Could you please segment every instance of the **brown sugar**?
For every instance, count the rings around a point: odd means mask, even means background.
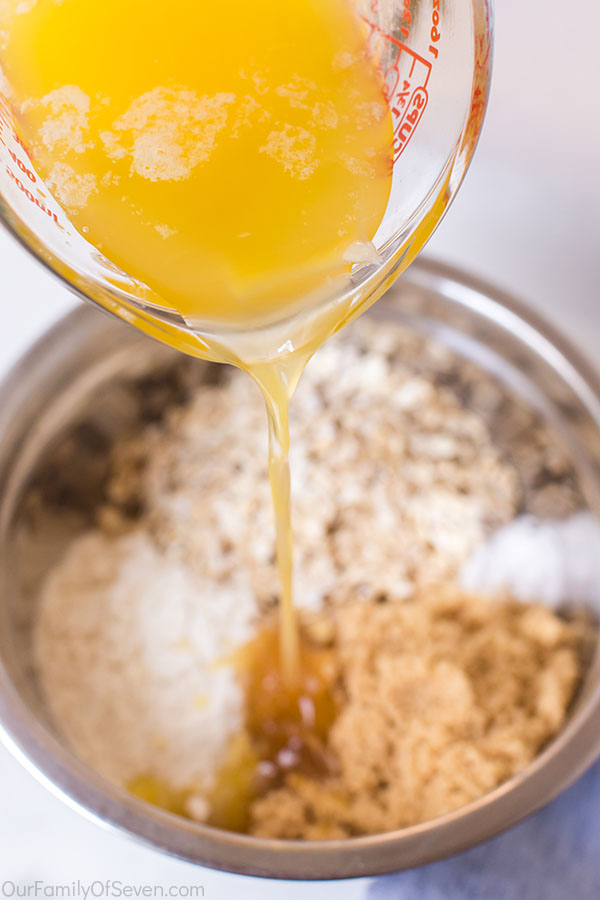
[[[295,839],[329,839],[383,832],[420,823],[451,811],[487,793],[526,767],[561,726],[579,680],[578,627],[540,606],[487,600],[447,588],[432,588],[404,602],[346,604],[333,613],[332,657],[337,660],[336,697],[339,712],[328,734],[327,749],[336,761],[336,773],[316,776],[293,770],[279,787],[254,800],[250,812],[250,832],[264,837]]]

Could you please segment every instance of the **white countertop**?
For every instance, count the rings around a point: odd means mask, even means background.
[[[600,122],[598,92],[600,81],[600,5],[594,0],[545,0],[502,0],[498,3],[495,75],[490,109],[479,150],[458,199],[430,244],[428,253],[466,268],[513,291],[545,313],[595,360],[600,349]],[[23,883],[41,879],[57,883],[103,879],[175,885],[202,884],[207,898],[308,897],[308,884],[268,882],[220,874],[171,860],[84,820],[41,787],[0,747],[0,892],[5,879]],[[2,326],[0,330],[0,371],[4,371],[45,327],[77,302],[4,234],[0,232],[0,263],[2,271]],[[352,900],[365,896],[365,880],[314,886],[313,896]]]

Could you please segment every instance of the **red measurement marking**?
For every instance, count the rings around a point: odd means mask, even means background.
[[[430,32],[430,36],[432,43],[429,47],[429,51],[436,60],[438,57],[438,48],[434,45],[441,39],[441,34],[439,30],[440,20],[440,0],[433,0],[432,25]]]
[[[23,174],[34,184],[37,180],[35,174],[25,164],[10,147],[7,146],[8,153],[13,161],[18,167]]]
[[[13,133],[13,137],[17,144],[18,143],[27,154],[29,157],[29,153],[28,149],[25,144],[19,136],[14,131]]]
[[[394,124],[394,164],[406,148],[422,117],[428,102],[427,86],[432,68],[432,62],[418,54],[404,43],[385,32],[372,22],[367,22],[371,30],[369,42],[376,58],[386,60],[388,66],[381,72],[384,79],[386,96],[392,113]]]
[[[29,201],[34,204],[54,221],[57,226],[61,227],[56,214],[45,206],[45,204],[29,190],[12,170],[6,165],[6,173]]]
[[[13,163],[19,171],[32,185],[37,183],[37,177],[34,172],[18,154],[18,148],[22,150],[26,160],[29,161],[29,155],[27,149],[21,139],[14,131],[9,107],[6,98],[0,93],[0,146],[4,147]],[[64,230],[60,223],[57,214],[46,205],[40,197],[46,197],[38,187],[33,193],[10,166],[6,164],[5,169],[6,173],[18,189],[30,203],[34,205],[50,218],[59,229]]]
[[[428,102],[428,95],[425,88],[417,87],[410,98],[408,105],[400,123],[397,127],[394,134],[394,162],[398,159],[408,144],[423,114]]]

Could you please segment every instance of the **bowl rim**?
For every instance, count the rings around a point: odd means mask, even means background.
[[[562,730],[534,761],[522,772],[483,797],[451,813],[402,830],[341,840],[296,842],[264,839],[225,831],[190,821],[147,804],[112,785],[77,759],[36,717],[20,695],[0,658],[0,741],[42,784],[71,807],[106,828],[122,832],[171,855],[192,863],[241,874],[274,878],[316,880],[362,877],[397,871],[448,857],[493,837],[533,813],[576,780],[600,754],[600,682],[593,688]],[[505,292],[484,281],[443,263],[418,259],[390,295],[411,286],[452,300],[455,306],[520,337],[530,350],[552,367],[577,395],[600,434],[600,380],[596,371],[572,345],[545,320]],[[23,376],[46,369],[61,349],[67,354],[76,334],[92,334],[98,327],[99,315],[86,305],[66,314],[23,355],[0,384],[0,433],[21,395]],[[106,319],[106,328],[122,328],[130,342],[147,338]],[[3,486],[0,470],[0,496]]]

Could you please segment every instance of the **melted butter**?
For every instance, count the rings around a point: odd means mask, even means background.
[[[269,474],[275,521],[276,547],[276,556],[280,587],[280,644],[278,656],[284,681],[291,689],[299,678],[300,655],[299,634],[293,600],[293,534],[291,511],[289,453],[290,444],[289,407],[291,398],[306,363],[305,357],[299,354],[290,358],[284,363],[273,362],[248,368],[249,374],[253,377],[263,394],[267,411],[269,431]]]
[[[130,793],[139,799],[175,814],[183,816],[187,815],[186,803],[189,795],[187,791],[178,791],[170,787],[166,782],[151,775],[140,775],[130,781],[127,788]]]
[[[371,241],[381,222],[390,194],[392,163],[392,124],[381,77],[366,52],[365,34],[349,0],[230,0],[226,3],[199,3],[195,0],[148,3],[144,0],[102,0],[101,4],[80,0],[4,0],[0,5],[0,38],[3,72],[10,87],[14,118],[43,179],[79,231],[112,262],[150,288],[158,305],[178,312],[189,322],[247,325],[306,303],[309,294],[348,274],[353,248]]]
[[[239,651],[234,660],[244,689],[245,701],[245,726],[243,732],[233,738],[209,799],[211,811],[209,822],[215,826],[237,831],[247,831],[251,804],[254,800],[282,784],[290,773],[297,772],[316,777],[324,777],[334,769],[334,762],[327,748],[327,738],[337,712],[333,689],[335,665],[332,649],[313,646],[303,634],[297,644],[298,667],[293,684],[286,679],[281,661],[282,650],[277,622],[263,628],[251,642]]]

